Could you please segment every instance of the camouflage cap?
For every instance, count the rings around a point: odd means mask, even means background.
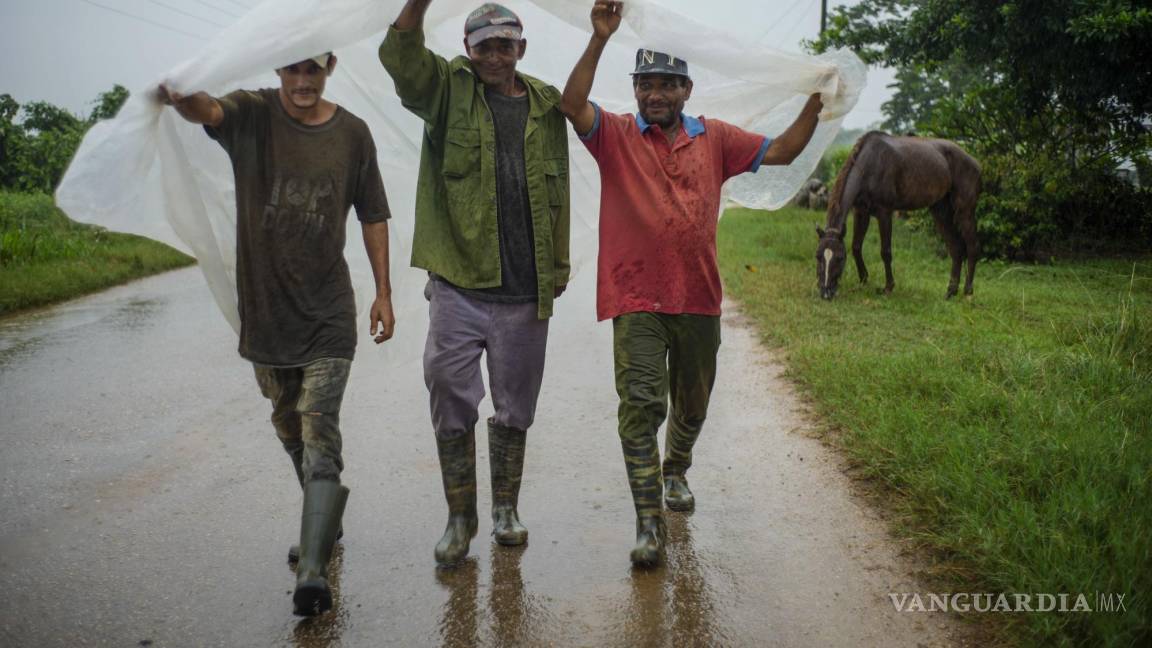
[[[468,46],[472,47],[485,40],[492,38],[506,38],[519,41],[522,37],[522,24],[518,16],[508,8],[495,3],[485,3],[475,10],[467,17],[464,30]]]

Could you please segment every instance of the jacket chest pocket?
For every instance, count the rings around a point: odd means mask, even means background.
[[[481,149],[480,134],[479,129],[459,128],[450,128],[446,131],[444,158],[442,168],[443,175],[447,178],[461,178],[479,174]]]
[[[476,129],[449,129],[446,134],[444,159],[442,166],[442,174],[449,213],[459,234],[467,239],[474,239],[482,235],[485,209],[484,193],[481,180],[481,159],[480,132]]]

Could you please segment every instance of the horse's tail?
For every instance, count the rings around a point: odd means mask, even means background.
[[[845,212],[852,204],[843,205],[845,192],[851,172],[860,153],[866,143],[876,135],[884,135],[882,131],[870,131],[859,138],[850,153],[845,163],[838,173],[831,193],[829,197],[826,227],[830,228],[839,228],[840,235],[844,234]],[[849,203],[855,198],[849,197]]]

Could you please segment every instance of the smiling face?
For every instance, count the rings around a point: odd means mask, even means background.
[[[818,286],[823,299],[829,300],[833,298],[838,288],[838,283],[844,269],[846,258],[846,250],[843,240],[834,232],[825,232],[817,227],[819,242],[816,254]]]
[[[469,47],[466,40],[465,45],[474,72],[486,86],[490,86],[497,91],[514,87],[517,62],[524,57],[526,49],[526,39],[516,40],[506,38],[489,38]]]
[[[330,57],[327,67],[322,67],[312,60],[306,60],[281,68],[276,71],[281,81],[280,93],[283,100],[299,111],[308,111],[316,108],[320,101],[326,84],[327,79],[335,65],[335,57]]]
[[[634,90],[639,112],[647,123],[660,125],[665,132],[678,124],[686,101],[691,97],[692,81],[684,76],[665,74],[640,74],[633,78]]]

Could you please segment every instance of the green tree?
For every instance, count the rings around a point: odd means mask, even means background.
[[[22,191],[52,192],[63,176],[85,133],[96,121],[113,117],[129,96],[125,87],[117,85],[111,90],[100,94],[90,116],[86,119],[44,101],[29,102],[22,106],[8,94],[0,95],[0,187]]]
[[[9,94],[1,94],[0,99],[0,187],[14,187],[17,176],[15,161],[20,155],[22,145],[24,141],[24,133],[19,124],[14,122],[20,106]]]
[[[129,96],[129,91],[124,87],[118,84],[111,89],[101,94],[94,103],[96,104],[89,118],[89,122],[94,123],[100,120],[109,119],[113,118],[127,100]]]
[[[890,133],[901,133],[919,132],[929,129],[937,107],[944,101],[961,97],[967,89],[975,85],[981,80],[976,72],[962,63],[951,61],[937,67],[935,71],[929,71],[924,65],[910,65],[897,68],[895,83],[886,86],[893,91],[891,98],[880,106],[886,117],[881,127]]]

